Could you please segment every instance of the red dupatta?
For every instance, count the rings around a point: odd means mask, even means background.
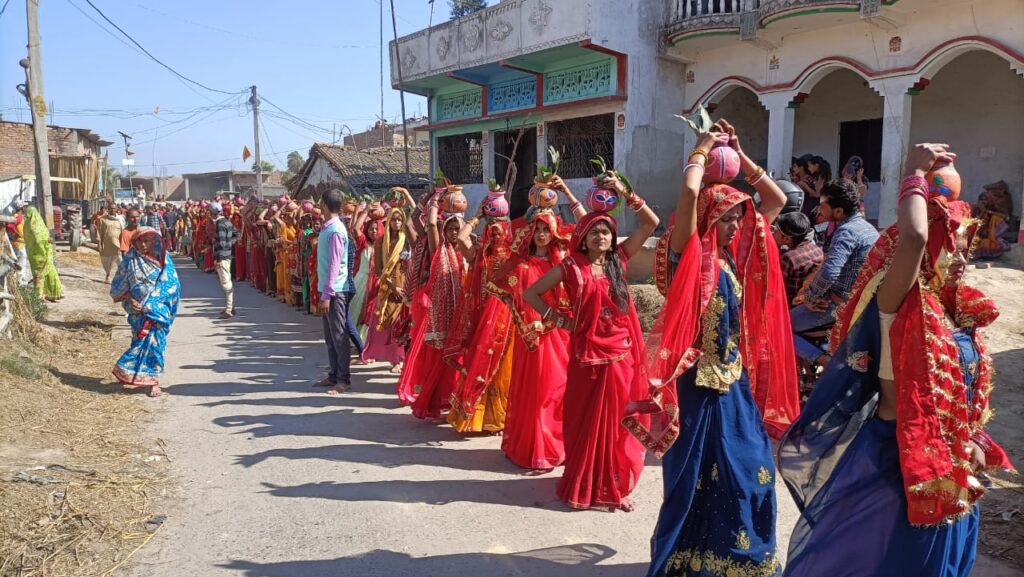
[[[472,336],[482,311],[487,293],[485,289],[490,280],[506,263],[510,255],[509,247],[511,232],[510,220],[506,219],[488,219],[475,254],[474,260],[467,276],[459,306],[455,313],[451,332],[445,347],[445,362],[465,373],[462,360],[467,342]]]
[[[530,266],[530,259],[535,258],[531,253],[534,235],[540,222],[546,224],[552,236],[548,249],[547,261],[556,267],[567,255],[568,243],[576,226],[563,224],[559,218],[550,210],[543,210],[536,213],[531,221],[513,222],[514,227],[511,248],[512,254],[504,266],[487,286],[487,290],[501,299],[511,310],[513,321],[519,334],[528,350],[536,350],[542,335],[554,329],[553,322],[543,323],[539,314],[522,299],[523,293],[527,287],[522,284],[522,275]],[[545,302],[567,315],[569,303],[564,285],[560,283],[556,288],[543,295]]]
[[[956,250],[958,237],[963,234],[972,243],[979,223],[970,217],[970,205],[962,201],[949,202],[939,196],[928,201],[929,236],[918,282],[907,294],[889,331],[896,397],[897,442],[910,524],[936,525],[969,513],[984,490],[973,474],[966,445],[973,440],[984,450],[989,468],[1013,468],[1005,452],[982,430],[991,416],[988,399],[993,384],[991,363],[977,329],[971,332],[980,360],[973,391],[968,390],[959,361],[959,350],[953,336],[952,318],[958,328],[976,329],[989,325],[999,315],[994,304],[980,290],[967,286],[947,287],[945,281],[947,257]],[[837,322],[830,337],[834,346],[842,341],[874,296],[889,267],[898,243],[898,229],[896,224],[882,233],[860,272],[849,301],[837,311]]]
[[[697,207],[697,231],[684,248],[674,275],[668,273],[670,228],[659,243],[655,279],[668,298],[648,340],[650,385],[649,399],[630,407],[624,423],[642,443],[660,457],[671,447],[680,432],[678,399],[675,380],[696,363],[701,354],[698,338],[701,317],[715,291],[720,271],[716,222],[735,206],[745,206],[739,231],[730,248],[735,260],[737,276],[742,288],[740,351],[744,368],[748,374],[753,395],[761,411],[767,432],[777,440],[799,414],[799,398],[790,321],[777,249],[766,220],[755,208],[750,196],[727,185],[713,185],[700,190]],[[637,416],[652,413],[652,426],[643,428]]]
[[[424,338],[430,346],[447,351],[450,345],[453,328],[457,327],[456,314],[460,308],[462,299],[462,284],[465,271],[464,259],[455,246],[447,241],[443,231],[448,222],[454,219],[462,226],[462,215],[451,215],[439,225],[441,241],[431,258],[430,274],[426,288],[430,296],[431,306],[427,315],[427,325]]]

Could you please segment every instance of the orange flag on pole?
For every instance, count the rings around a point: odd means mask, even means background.
[[[247,161],[252,155],[252,154],[246,145],[243,147],[242,158],[243,162]]]

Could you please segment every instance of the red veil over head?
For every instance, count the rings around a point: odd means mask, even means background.
[[[966,285],[946,286],[945,279],[949,255],[956,251],[958,238],[963,236],[972,244],[979,225],[972,217],[969,203],[936,197],[928,201],[929,238],[919,280],[907,295],[889,332],[896,396],[897,439],[910,524],[934,525],[969,513],[984,490],[973,475],[966,446],[974,439],[985,452],[988,467],[1013,469],[1005,452],[983,432],[990,415],[989,398],[992,386],[991,362],[978,331],[971,331],[980,359],[973,390],[968,390],[959,361],[959,351],[947,315],[961,328],[975,329],[989,325],[999,315],[993,302],[977,289]],[[898,228],[894,225],[882,233],[860,272],[849,301],[838,311],[836,324],[831,336],[833,347],[842,342],[875,295],[891,263],[898,241]]]
[[[453,315],[452,328],[444,348],[444,358],[447,363],[460,370],[464,370],[462,363],[463,350],[473,332],[475,324],[480,321],[479,317],[486,295],[484,290],[491,277],[508,260],[511,231],[510,221],[506,218],[489,218],[485,223],[483,233],[477,245],[474,261],[462,288],[459,306]]]
[[[452,340],[452,335],[456,326],[456,315],[460,308],[463,297],[462,285],[465,268],[464,259],[454,244],[448,242],[444,229],[453,219],[461,226],[463,222],[461,214],[447,216],[439,225],[440,243],[431,257],[430,272],[426,288],[430,296],[431,305],[427,317],[427,328],[424,338],[430,346],[447,351]]]
[[[539,223],[546,224],[551,234],[547,261],[556,266],[568,255],[568,247],[575,225],[565,225],[551,210],[543,209],[534,214],[530,219],[518,219],[512,223],[513,229],[513,237],[510,247],[512,254],[505,264],[487,285],[487,290],[499,298],[508,305],[514,322],[521,338],[529,350],[535,350],[539,345],[540,337],[555,328],[552,322],[543,322],[540,315],[522,299],[522,295],[527,287],[522,285],[520,268],[529,268],[528,260],[532,257],[533,239]],[[564,287],[561,283],[543,298],[563,314],[568,314],[568,298]]]
[[[697,211],[698,230],[685,247],[673,276],[668,273],[670,228],[660,242],[656,262],[656,281],[666,294],[666,302],[648,340],[650,399],[632,406],[624,422],[649,449],[661,457],[672,445],[680,432],[678,399],[675,380],[697,362],[701,354],[699,347],[700,319],[716,288],[720,270],[716,224],[729,210],[741,205],[745,207],[739,232],[730,246],[742,288],[742,314],[740,348],[743,365],[749,376],[752,393],[762,413],[766,430],[777,439],[799,414],[799,397],[791,328],[777,248],[765,218],[757,211],[748,195],[728,185],[718,184],[703,188],[698,198]],[[653,412],[651,428],[640,427],[637,415]]]

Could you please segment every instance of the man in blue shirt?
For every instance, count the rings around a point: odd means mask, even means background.
[[[816,362],[823,366],[831,359],[822,350],[798,334],[815,328],[827,326],[835,322],[836,309],[848,299],[857,276],[870,250],[879,237],[878,231],[864,219],[859,210],[860,196],[855,183],[847,179],[837,179],[828,183],[821,192],[819,208],[821,214],[838,225],[830,242],[824,261],[805,292],[805,303],[791,309],[791,321],[797,355],[808,362]]]
[[[319,306],[328,353],[330,370],[326,378],[318,382],[315,386],[331,387],[328,394],[340,394],[349,391],[351,387],[350,362],[350,338],[347,320],[348,297],[347,292],[350,283],[348,268],[350,238],[340,216],[344,198],[339,190],[333,189],[324,193],[321,200],[326,220],[318,237],[317,256],[318,289],[321,296]]]

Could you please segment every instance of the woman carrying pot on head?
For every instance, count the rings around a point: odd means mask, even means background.
[[[813,390],[800,417],[787,432],[779,449],[780,472],[802,513],[791,537],[786,575],[912,575],[924,577],[968,577],[976,560],[979,526],[978,501],[985,489],[979,479],[991,468],[1013,469],[1005,452],[985,433],[994,373],[979,332],[999,316],[994,302],[963,280],[978,225],[967,203],[929,194],[925,175],[937,163],[951,163],[956,157],[945,144],[916,144],[907,155],[899,196],[897,224],[884,231],[860,271],[852,296],[840,312],[832,335],[833,359]]]
[[[659,223],[659,219],[644,200],[631,191],[612,170],[595,179],[595,187],[588,194],[591,209],[602,208],[586,215],[578,224],[568,247],[570,254],[525,291],[524,300],[547,322],[569,331],[569,355],[563,417],[565,468],[557,488],[558,497],[573,508],[632,511],[629,495],[637,484],[644,463],[645,448],[620,423],[628,404],[645,396],[647,385],[643,337],[626,278],[626,267],[629,259],[638,252]],[[639,222],[633,234],[619,242],[617,220],[607,213],[622,199],[636,214]],[[564,285],[569,312],[550,306],[544,295]]]
[[[505,426],[502,436],[502,450],[511,461],[524,468],[539,471],[548,471],[561,464],[565,457],[562,421],[567,369],[569,360],[569,333],[563,328],[557,328],[550,322],[542,322],[541,316],[524,301],[524,291],[553,268],[559,266],[568,253],[569,243],[576,224],[564,224],[552,208],[533,204],[527,218],[514,227],[510,259],[491,284],[490,290],[504,301],[511,311],[515,335],[513,339],[512,372]],[[560,177],[554,176],[548,186],[552,190],[564,194],[577,220],[587,215],[583,204],[575,199]],[[566,315],[569,311],[568,296],[562,284],[541,296],[546,304]]]
[[[493,201],[490,195],[482,201],[476,214],[462,226],[457,241],[460,249],[471,264],[465,285],[464,297],[456,317],[458,321],[450,343],[445,352],[445,361],[458,369],[459,377],[452,395],[448,422],[460,433],[480,432],[497,433],[504,428],[512,370],[512,339],[513,329],[510,310],[489,288],[489,284],[509,259],[511,227],[507,212],[507,202],[500,190]],[[482,237],[474,244],[471,235],[483,218],[485,222]],[[488,208],[500,205],[505,208],[503,216]]]
[[[634,405],[624,423],[655,454],[663,458],[664,500],[652,540],[652,559],[647,576],[752,574],[770,576],[782,571],[776,551],[774,467],[769,434],[778,438],[799,412],[799,399],[785,288],[770,226],[787,201],[784,193],[741,149],[734,129],[723,119],[709,131],[699,134],[696,148],[689,155],[673,223],[657,248],[656,280],[667,299],[649,340],[651,389],[649,399]],[[757,209],[748,195],[722,182],[732,180],[704,167],[724,153],[713,148],[726,147],[763,201]],[[640,419],[650,413],[650,428]]]
[[[410,391],[416,398],[411,402],[414,416],[423,419],[440,419],[450,406],[450,397],[458,377],[457,369],[444,362],[444,355],[459,324],[456,317],[463,298],[463,284],[466,267],[465,259],[458,247],[458,235],[464,223],[462,212],[442,212],[439,205],[435,204],[428,209],[425,229],[431,258],[428,280],[418,296],[423,312],[422,323],[414,327],[411,347],[399,381],[399,392]]]
[[[393,372],[400,371],[406,355],[403,339],[408,336],[403,333],[408,315],[408,297],[404,261],[408,257],[409,247],[416,243],[417,234],[402,207],[394,206],[389,209],[384,221],[383,232],[376,241],[372,263],[378,283],[376,295],[368,305],[370,311],[364,360],[371,359],[391,363]],[[405,204],[413,206],[414,202],[405,188],[397,188],[398,193],[403,195]]]

